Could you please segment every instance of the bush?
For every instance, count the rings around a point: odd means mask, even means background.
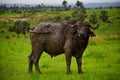
[[[60,16],[56,16],[54,19],[56,20],[54,21],[60,21],[61,19],[61,17]]]
[[[109,15],[108,17],[108,12],[106,10],[102,10],[101,13],[101,15],[99,16],[102,21],[104,22],[108,21]]]
[[[13,28],[10,27],[9,30],[11,30],[17,33],[18,34],[18,38],[20,33],[25,35],[26,37],[26,31],[29,31],[30,27],[30,24],[26,21],[16,21],[14,24]]]
[[[96,13],[94,13],[94,12],[90,15],[89,20],[92,24],[96,24],[98,21],[98,19]]]

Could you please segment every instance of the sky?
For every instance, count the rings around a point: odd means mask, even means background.
[[[13,4],[17,3],[30,4],[42,4],[40,3],[49,4],[62,4],[62,1],[64,0],[0,0],[0,3],[13,3]],[[120,2],[120,0],[78,0],[81,1],[84,3],[90,3],[101,2],[105,3],[103,2]],[[68,4],[72,3],[76,3],[77,0],[65,0],[69,3]]]

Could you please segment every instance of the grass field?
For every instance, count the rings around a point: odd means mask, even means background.
[[[97,36],[93,38],[90,38],[89,44],[87,48],[84,53],[83,58],[83,62],[82,66],[84,73],[85,74],[77,74],[77,66],[76,61],[74,57],[72,58],[72,62],[71,66],[72,74],[68,75],[66,75],[66,67],[65,58],[64,54],[60,55],[56,57],[51,58],[49,55],[44,52],[41,58],[39,63],[41,68],[42,74],[37,74],[35,70],[36,69],[33,69],[33,73],[28,73],[28,55],[30,54],[31,50],[31,44],[29,38],[25,38],[24,37],[22,34],[20,38],[18,38],[16,34],[11,32],[7,31],[7,27],[3,27],[5,26],[1,23],[0,24],[2,25],[0,28],[0,30],[4,30],[5,31],[4,33],[0,32],[0,80],[119,80],[120,78],[120,19],[117,19],[117,17],[120,17],[120,9],[108,9],[109,14],[112,21],[112,23],[100,23],[100,28],[94,31],[95,32]],[[5,25],[11,26],[12,24],[13,23],[9,22]],[[6,39],[6,35],[10,37],[10,39]],[[29,33],[28,36],[29,37]]]

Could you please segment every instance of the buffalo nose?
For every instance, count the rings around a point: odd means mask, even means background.
[[[82,31],[80,31],[78,35],[79,36],[84,36],[84,32]]]
[[[80,35],[84,35],[84,32],[82,31],[80,31]]]

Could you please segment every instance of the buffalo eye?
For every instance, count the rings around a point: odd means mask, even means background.
[[[77,31],[76,27],[74,26],[72,26],[70,30],[70,33],[74,35]]]

